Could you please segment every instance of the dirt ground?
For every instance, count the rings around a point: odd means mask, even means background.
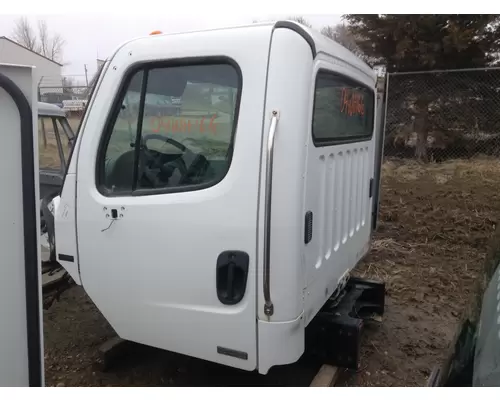
[[[98,352],[99,346],[108,339],[114,337],[114,332],[80,287],[74,287],[61,295],[61,301],[45,312],[44,319],[45,345],[45,374],[46,386],[308,386],[320,366],[303,363],[279,368],[270,372],[268,376],[245,372],[176,354],[144,346],[136,345],[130,350],[107,371],[102,371],[102,364]]]
[[[387,307],[384,321],[379,329],[365,336],[361,371],[348,379],[344,384],[360,386],[424,386],[433,367],[444,360],[449,343],[455,333],[460,315],[473,290],[474,280],[483,264],[489,242],[500,214],[500,205],[498,189],[500,181],[500,161],[496,159],[479,159],[467,161],[452,161],[424,166],[414,162],[386,161],[383,170],[380,222],[370,255],[358,269],[358,275],[385,280],[387,287]]]
[[[458,318],[469,297],[476,276],[486,254],[488,240],[492,235],[500,213],[499,189],[500,185],[500,161],[496,159],[477,159],[425,165],[407,161],[386,160],[383,167],[380,219],[370,255],[356,270],[357,275],[384,280],[387,286],[386,313],[381,325],[367,330],[363,339],[361,367],[357,373],[344,372],[338,386],[424,386],[433,367],[442,362],[457,326]],[[46,386],[228,386],[308,386],[319,367],[301,362],[291,366],[276,368],[266,377],[243,372],[159,350],[136,346],[129,356],[107,372],[101,372],[97,348],[107,339],[113,337],[113,331],[80,288],[74,287],[61,295],[61,301],[44,313],[46,378]]]

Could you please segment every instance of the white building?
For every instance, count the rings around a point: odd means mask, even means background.
[[[37,78],[38,84],[41,89],[41,93],[48,92],[61,91],[62,83],[62,64],[58,63],[27,48],[4,36],[0,36],[0,63],[5,63],[26,65],[35,66],[36,68],[35,73]]]

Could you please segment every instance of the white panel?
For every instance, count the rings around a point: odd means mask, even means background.
[[[292,30],[279,28],[274,31],[270,56],[264,128],[265,144],[269,130],[270,116],[273,109],[279,110],[280,116],[276,131],[273,169],[271,223],[270,287],[274,313],[269,319],[272,322],[282,322],[294,320],[303,312],[303,294],[305,275],[302,260],[302,247],[304,243],[304,170],[306,153],[307,133],[309,129],[311,104],[307,101],[312,83],[311,70],[313,63],[310,46],[302,37]],[[263,289],[259,290],[258,315],[260,320],[269,320],[264,313]],[[265,184],[265,149],[261,177],[261,194],[260,205],[264,206]],[[324,179],[326,164],[325,159],[321,163],[323,170],[318,169],[317,179]],[[320,230],[320,219],[315,217],[315,227]],[[259,345],[267,338],[259,333]],[[263,220],[259,220],[261,231],[263,239]],[[258,217],[264,217],[263,207]],[[261,279],[258,287],[263,288]]]
[[[262,339],[259,343],[259,373],[266,375],[271,367],[277,365],[284,365],[293,363],[299,360],[304,351],[305,345],[305,333],[304,318],[302,314],[294,320],[285,322],[266,322],[259,319],[258,324],[259,335]]]
[[[344,175],[342,179],[344,183],[343,192],[343,213],[342,236],[342,244],[346,244],[349,234],[349,212],[351,204],[350,192],[352,185],[352,151],[348,148],[345,153],[346,154],[345,163],[346,168]]]
[[[319,191],[318,195],[319,201],[319,213],[317,221],[319,234],[318,238],[319,246],[318,258],[316,264],[316,269],[319,269],[322,265],[324,253],[325,232],[326,218],[325,213],[326,201],[325,197],[326,187],[325,183],[327,178],[326,169],[325,156],[321,155],[319,158],[319,166],[320,173],[318,177],[319,184]]]
[[[372,176],[374,156],[369,153],[369,147],[365,147],[364,160],[363,166],[364,164],[363,178],[366,183],[371,175]],[[372,201],[368,202],[363,202],[362,213],[362,224],[364,227],[367,222],[367,215],[370,215],[370,211],[372,206]],[[368,198],[369,185],[363,185],[363,197],[364,199]],[[373,143],[371,147],[373,149]]]
[[[311,210],[314,216],[313,235],[311,242],[304,246],[304,257],[307,273],[307,288],[305,294],[305,322],[306,326],[337,287],[338,283],[346,273],[350,271],[369,250],[370,224],[366,224],[367,216],[371,214],[372,201],[369,197],[369,186],[373,173],[374,154],[373,147],[375,136],[367,141],[316,147],[312,141],[312,131],[308,131],[308,148],[306,176],[306,186],[304,211]],[[321,61],[316,64],[316,68],[324,68],[341,73],[365,83],[366,76],[344,67]],[[333,160],[331,166],[324,160]],[[311,89],[311,98],[315,95]]]
[[[2,277],[0,281],[0,386],[29,386],[28,343],[28,328],[35,320],[28,321],[26,306],[24,218],[21,143],[21,126],[18,109],[13,99],[5,90],[0,88],[0,120],[2,136],[2,144],[0,148],[0,159],[2,198],[2,204],[0,208],[0,252],[2,259],[0,270]],[[37,110],[35,87],[31,68],[19,66],[10,66],[0,65],[0,73],[12,80],[21,90],[32,107],[33,131],[35,131]],[[34,188],[36,211],[37,239],[40,234],[39,208],[38,167],[38,162],[34,162]],[[41,363],[40,368],[40,378],[43,383],[43,338],[41,334],[39,338]],[[43,332],[42,307],[31,312],[39,315],[40,331]],[[38,160],[37,135],[33,135],[34,145],[34,160]],[[40,245],[36,242],[37,259],[40,260],[41,254]],[[39,290],[39,304],[41,304],[41,284]],[[38,269],[38,279],[41,283],[40,268]]]
[[[355,228],[356,232],[359,231],[361,223],[362,205],[363,200],[362,193],[363,184],[364,164],[364,149],[360,147],[358,156],[359,160],[358,166],[359,170],[357,183],[356,190],[356,196],[355,200],[356,206],[355,219],[355,223],[356,227]]]
[[[41,89],[41,93],[48,91],[53,92],[58,90],[54,88],[62,87],[62,66],[29,50],[18,45],[12,41],[6,38],[0,38],[0,62],[3,63],[18,64],[35,67],[33,77],[36,86],[35,87],[39,85],[47,89]]]
[[[335,232],[335,240],[334,249],[336,253],[339,249],[342,233],[342,214],[343,216],[342,207],[342,185],[344,181],[344,171],[345,159],[344,154],[341,150],[337,155],[336,158],[338,165],[336,177],[334,190],[335,190],[336,201],[335,203],[336,215],[334,228]]]
[[[358,197],[357,196],[357,188],[360,181],[361,180],[358,175],[358,168],[359,164],[358,151],[354,147],[352,155],[352,173],[351,180],[352,184],[350,194],[350,214],[349,235],[351,238],[354,234],[355,230],[355,220],[357,216],[356,214]]]
[[[326,249],[325,259],[328,260],[332,253],[332,248],[334,245],[333,240],[334,218],[334,214],[335,202],[334,198],[335,188],[335,166],[334,162],[335,158],[333,153],[328,154],[328,173],[324,185],[328,194],[326,198],[326,204],[327,206],[325,231]]]
[[[75,208],[76,200],[76,174],[67,173],[62,190],[59,203],[55,211],[55,238],[57,254],[56,255],[58,261],[69,274],[78,286],[81,282],[78,267],[79,263],[78,254],[76,230],[76,212]],[[61,254],[73,257],[73,261],[61,260],[59,256]]]
[[[256,240],[259,174],[262,123],[265,93],[265,82],[271,27],[236,29],[229,34],[223,30],[172,35],[161,35],[134,40],[124,45],[111,60],[85,122],[78,145],[77,178],[77,208],[78,254],[82,284],[89,295],[120,336],[126,339],[203,359],[248,370],[257,368],[256,308],[257,252]],[[228,56],[237,63],[242,73],[242,94],[238,117],[234,151],[229,171],[221,182],[203,190],[142,196],[104,197],[95,186],[96,155],[102,130],[119,86],[128,68],[136,63],[179,58],[217,56]],[[249,256],[249,274],[244,298],[236,305],[224,305],[219,301],[216,291],[216,268],[218,255],[225,250],[245,251]],[[104,207],[124,209],[124,217],[110,225],[110,220],[105,218]],[[248,358],[237,358],[218,353],[218,346],[246,353]]]

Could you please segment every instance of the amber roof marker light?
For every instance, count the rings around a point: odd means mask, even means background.
[[[154,30],[156,31],[153,31],[149,34],[151,35],[155,35],[162,34],[162,32],[158,30]]]

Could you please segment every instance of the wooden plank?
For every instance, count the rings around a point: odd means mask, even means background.
[[[131,347],[132,343],[121,338],[116,336],[104,342],[100,347],[98,351],[99,357],[101,362],[96,364],[97,368],[98,366],[102,372],[106,372],[121,359],[126,356]]]
[[[62,269],[58,271],[51,275],[48,273],[42,274],[42,288],[46,288],[46,287],[54,285],[54,284],[62,279],[66,271],[65,270],[61,268]]]
[[[324,364],[320,369],[311,383],[310,387],[329,387],[334,386],[336,380],[339,374],[339,369],[336,367],[330,365]]]

